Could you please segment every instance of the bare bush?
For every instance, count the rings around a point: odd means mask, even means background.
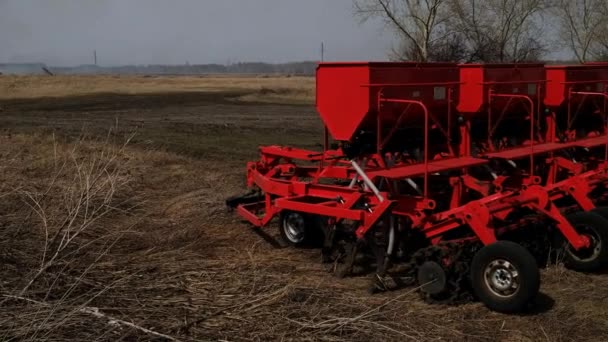
[[[85,146],[85,141],[81,140],[76,142],[73,148],[62,153],[57,150],[58,146],[54,143],[54,166],[55,170],[46,189],[42,191],[35,188],[21,190],[24,202],[35,214],[44,235],[44,244],[40,264],[37,270],[30,276],[28,281],[18,295],[23,295],[42,274],[61,261],[68,254],[77,254],[79,248],[85,247],[78,245],[79,237],[99,221],[114,211],[120,210],[121,203],[117,203],[116,196],[117,191],[127,189],[129,181],[129,177],[124,165],[120,165],[127,142],[118,148],[111,144],[105,144],[97,151],[89,152]]]
[[[13,186],[16,191],[11,192],[11,201],[23,203],[12,207],[26,220],[4,222],[2,245],[9,246],[4,252],[3,259],[13,259],[17,270],[14,278],[4,282],[0,300],[1,305],[16,301],[13,310],[26,319],[11,320],[0,314],[0,326],[4,332],[3,339],[44,339],[55,330],[69,323],[78,316],[87,315],[98,319],[100,325],[108,324],[128,326],[148,334],[163,335],[107,315],[88,304],[120,282],[133,275],[125,274],[101,284],[87,280],[88,273],[104,261],[107,253],[130,227],[107,227],[107,219],[117,215],[131,215],[136,208],[135,197],[131,190],[130,157],[126,148],[132,136],[117,145],[111,138],[114,132],[110,132],[106,141],[96,141],[82,137],[70,144],[41,138],[45,143],[28,141],[33,138],[18,137],[30,150],[35,150],[35,155],[21,155],[22,164],[15,163],[4,172],[39,173],[39,178],[34,181],[26,174],[12,176]],[[11,272],[3,272],[6,277]]]

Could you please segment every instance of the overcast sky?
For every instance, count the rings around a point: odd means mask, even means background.
[[[321,41],[325,42],[327,60],[384,60],[391,45],[391,33],[383,30],[380,23],[369,22],[362,25],[352,16],[352,0],[0,0],[0,62],[42,62],[51,65],[66,65],[89,64],[93,62],[93,49],[97,50],[100,65],[143,64],[222,63],[248,61],[280,62],[319,59]]]

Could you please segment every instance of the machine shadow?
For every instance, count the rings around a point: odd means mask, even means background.
[[[286,248],[287,244],[274,237],[269,234],[264,230],[259,228],[252,228],[251,230],[252,232],[260,237],[266,242],[276,249]]]
[[[531,304],[529,308],[525,311],[520,314],[520,316],[534,316],[542,314],[548,312],[553,308],[555,304],[555,300],[551,297],[545,293],[539,292],[537,296]]]

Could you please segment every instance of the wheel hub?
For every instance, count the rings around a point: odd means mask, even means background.
[[[512,286],[512,280],[513,280],[512,276],[507,270],[503,269],[497,269],[494,273],[493,279],[492,280],[495,287],[502,291],[506,290]]]
[[[509,297],[515,294],[519,288],[519,275],[517,270],[513,264],[506,260],[499,259],[493,261],[485,268],[484,277],[488,288],[498,296]]]
[[[602,247],[602,243],[601,241],[590,228],[585,227],[584,232],[582,235],[584,237],[589,241],[589,246],[585,248],[578,250],[574,250],[571,245],[567,244],[567,251],[571,254],[574,259],[581,261],[594,260],[601,253]]]

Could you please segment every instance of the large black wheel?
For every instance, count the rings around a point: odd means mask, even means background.
[[[471,284],[475,295],[491,310],[506,313],[518,312],[524,310],[531,301],[538,293],[540,285],[540,273],[535,259],[530,252],[520,245],[509,241],[498,241],[479,250],[473,258],[471,266]]]
[[[600,270],[608,261],[608,221],[597,212],[577,212],[567,216],[568,220],[579,234],[586,236],[590,242],[590,246],[577,251],[570,245],[566,243],[564,250],[564,262],[565,266],[573,270],[584,272],[592,272]]]
[[[608,220],[608,207],[597,207],[593,209],[592,212],[597,214],[601,216],[603,218],[607,220]]]

